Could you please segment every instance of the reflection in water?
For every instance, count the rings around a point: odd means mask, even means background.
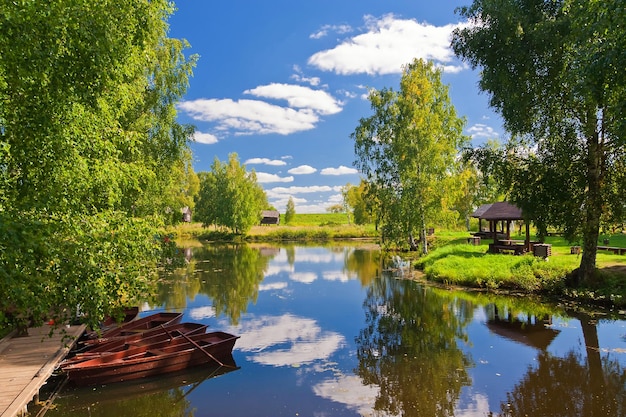
[[[237,348],[247,354],[249,360],[265,365],[278,366],[293,366],[310,363],[319,360],[326,360],[345,344],[344,337],[336,332],[323,331],[317,322],[312,319],[297,317],[290,314],[286,314],[282,316],[268,316],[251,319],[244,325],[240,327],[239,333],[241,337],[237,344]]]
[[[551,327],[552,321],[551,316],[547,315],[540,319],[527,313],[525,319],[521,319],[509,310],[505,310],[504,314],[500,313],[497,304],[491,304],[486,307],[488,318],[486,325],[493,333],[511,340],[537,349],[544,350],[548,347],[560,331]]]
[[[206,366],[165,375],[138,380],[101,386],[89,387],[71,387],[55,399],[55,407],[45,414],[52,416],[58,413],[76,416],[81,415],[109,417],[117,417],[125,415],[153,417],[194,417],[193,407],[187,397],[197,388],[211,379],[239,369],[236,365],[232,357],[221,358],[227,366]]]
[[[472,362],[457,345],[458,341],[468,340],[464,328],[472,319],[472,305],[462,300],[446,299],[412,282],[392,279],[382,279],[373,283],[368,290],[365,302],[366,326],[360,333],[357,342],[358,367],[356,371],[365,384],[379,386],[379,392],[375,402],[375,410],[386,415],[425,416],[452,416],[461,388],[472,383],[466,370]]]
[[[512,297],[476,292],[469,293],[429,287],[405,279],[407,274],[398,274],[398,262],[384,266],[379,250],[354,246],[213,245],[193,248],[193,256],[186,267],[161,277],[159,303],[167,309],[179,309],[189,319],[240,335],[233,353],[241,370],[195,384],[189,376],[185,384],[161,387],[154,394],[148,385],[124,386],[122,394],[115,393],[113,385],[95,391],[65,391],[50,415],[153,416],[270,416],[443,416],[447,417],[510,416],[625,416],[626,321],[599,320],[591,314],[570,311],[527,297]]]
[[[195,262],[190,262],[185,269],[179,270],[165,279],[160,287],[158,302],[168,308],[183,308],[186,304],[188,299],[192,299],[199,294],[204,294],[210,297],[213,302],[212,310],[215,315],[225,314],[232,323],[237,323],[242,313],[246,311],[248,303],[257,299],[259,284],[264,280],[264,272],[268,266],[269,260],[279,252],[275,250],[265,251],[245,245],[212,245],[194,249]]]
[[[535,416],[540,417],[563,416],[605,417],[610,416],[626,416],[625,400],[626,374],[621,366],[617,362],[606,359],[600,375],[595,375],[583,361],[573,353],[569,353],[565,358],[554,357],[544,352],[537,357],[537,365],[529,369],[526,375],[507,396],[507,400],[501,404],[500,415],[512,417]]]

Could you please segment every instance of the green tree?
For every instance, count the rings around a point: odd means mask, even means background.
[[[351,136],[355,140],[356,165],[364,175],[368,184],[369,200],[376,203],[377,222],[382,226],[383,238],[402,245],[408,239],[411,249],[418,249],[413,237],[417,231],[423,244],[423,251],[427,253],[426,224],[434,219],[442,207],[441,202],[445,192],[446,178],[450,176],[456,163],[457,152],[466,139],[462,134],[464,120],[458,117],[449,99],[447,87],[441,81],[441,71],[436,69],[433,64],[416,60],[404,67],[399,92],[389,89],[373,90],[369,97],[374,115],[361,119],[359,125]]]
[[[196,202],[196,218],[206,226],[213,225],[225,227],[238,234],[246,234],[252,226],[259,223],[262,209],[268,206],[267,198],[263,189],[258,185],[255,172],[247,172],[244,165],[240,164],[237,154],[232,152],[227,163],[223,163],[216,158],[213,163],[211,172],[199,173],[200,187]]]
[[[288,224],[292,222],[295,217],[296,212],[295,209],[295,204],[292,197],[290,197],[288,201],[286,206],[285,219],[285,223]]]
[[[459,8],[459,13],[473,24],[454,32],[452,44],[455,52],[473,66],[481,68],[480,88],[490,94],[490,104],[502,114],[507,129],[516,137],[529,137],[533,142],[532,152],[518,153],[514,162],[520,167],[515,178],[520,179],[524,173],[531,175],[530,180],[516,183],[513,198],[523,209],[530,210],[534,207],[545,211],[545,222],[566,230],[568,236],[582,235],[583,249],[577,279],[587,282],[595,272],[598,235],[602,219],[609,211],[612,217],[623,216],[624,186],[624,173],[619,171],[625,164],[626,122],[623,116],[626,106],[626,77],[623,70],[625,63],[626,32],[621,22],[626,21],[626,10],[623,0],[596,1],[578,0],[540,1],[530,0],[475,0],[471,6]]]
[[[366,224],[370,222],[370,217],[366,200],[367,196],[367,183],[363,179],[357,187],[350,184],[347,184],[342,193],[346,207],[346,211],[351,212],[354,223],[360,225]]]
[[[185,92],[194,59],[186,60],[182,51],[188,45],[183,41],[168,38],[166,18],[173,12],[172,4],[164,0],[148,2],[142,0],[102,2],[55,0],[43,3],[27,1],[5,2],[0,13],[0,48],[3,52],[0,68],[0,138],[10,153],[1,161],[11,180],[6,190],[12,208],[63,211],[92,212],[104,209],[133,210],[137,214],[162,214],[159,197],[170,184],[167,170],[181,158],[193,129],[176,123],[175,101]]]
[[[335,213],[335,214],[344,212],[344,206],[341,204],[335,204],[326,208],[326,210],[330,213]]]
[[[148,298],[152,292],[150,280],[161,252],[171,245],[156,234],[156,228],[167,220],[165,209],[173,202],[167,197],[179,184],[176,166],[187,161],[187,142],[194,128],[176,123],[176,101],[185,93],[195,58],[185,58],[186,41],[167,38],[167,20],[173,11],[173,4],[166,0],[141,0],[96,2],[84,0],[54,0],[43,2],[21,0],[0,5],[0,154],[0,325],[23,324],[29,315],[37,325],[46,314],[72,315],[79,308],[93,324],[120,306]]]

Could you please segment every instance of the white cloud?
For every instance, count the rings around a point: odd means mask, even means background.
[[[326,193],[341,193],[342,186],[293,186],[289,187],[276,187],[265,189],[269,202],[281,212],[285,211],[287,202],[291,196],[296,206],[295,208],[297,213],[325,213],[328,206],[332,205],[324,195]],[[310,201],[304,198],[298,198],[297,195],[314,194],[316,199],[315,201]]]
[[[286,135],[297,132],[313,129],[319,120],[318,114],[308,109],[297,110],[272,104],[258,100],[204,99],[180,102],[177,107],[195,120],[216,123],[216,130],[232,132],[236,135],[265,134],[279,134]]]
[[[244,91],[243,93],[265,98],[286,100],[291,107],[302,109],[307,109],[323,115],[336,114],[342,110],[341,103],[325,91],[312,89],[308,87],[298,85],[278,83],[272,83],[272,84],[261,86]]]
[[[319,39],[325,37],[330,33],[344,34],[352,31],[353,30],[351,26],[346,24],[341,25],[325,25],[321,27],[318,31],[308,36],[312,39]]]
[[[491,139],[499,137],[499,133],[495,131],[492,127],[484,124],[475,124],[467,129],[467,133],[473,138],[480,138]]]
[[[341,175],[358,174],[358,170],[353,168],[350,168],[342,165],[337,168],[325,168],[320,171],[321,175],[332,175],[336,176]]]
[[[301,165],[299,166],[294,168],[288,169],[288,173],[296,175],[302,175],[315,173],[318,170],[308,165]]]
[[[291,195],[307,193],[336,192],[340,192],[342,188],[341,186],[292,186],[290,187],[275,187],[265,191],[269,197],[278,197],[286,195],[288,196]]]
[[[267,158],[252,158],[247,160],[243,163],[246,165],[251,164],[261,164],[273,166],[282,166],[287,164],[282,160],[271,160]]]
[[[193,136],[193,140],[198,143],[209,144],[213,144],[218,142],[218,138],[214,135],[209,133],[205,133],[197,131],[198,132],[195,132]]]
[[[266,173],[262,172],[256,172],[257,182],[260,183],[291,182],[295,181],[293,176],[283,177],[278,176],[280,175]]]
[[[445,72],[457,72],[467,67],[455,58],[450,45],[451,32],[460,25],[449,24],[444,26],[435,26],[410,19],[402,19],[395,17],[392,13],[377,19],[371,16],[365,16],[366,32],[345,40],[334,48],[318,52],[309,58],[308,63],[324,71],[331,71],[342,75],[364,73],[372,75],[401,73],[403,65],[410,63],[415,58],[421,58],[434,61],[437,65],[443,66]]]
[[[329,197],[327,201],[332,204],[341,203],[343,203],[343,195],[341,194],[334,194]]]
[[[274,83],[243,91],[248,94],[261,98],[286,101],[289,106],[282,106],[261,100],[203,99],[183,101],[178,104],[178,109],[196,120],[215,123],[215,130],[236,135],[269,134],[277,134],[286,135],[302,131],[313,129],[320,120],[320,116],[340,113],[343,103],[325,91],[298,85]]]
[[[294,65],[293,68],[295,72],[290,78],[296,80],[294,81],[300,82],[307,83],[313,86],[318,86],[322,80],[318,77],[305,77],[301,69],[298,65]]]

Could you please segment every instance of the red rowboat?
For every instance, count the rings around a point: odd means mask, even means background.
[[[200,323],[179,323],[159,326],[141,333],[137,333],[126,336],[122,336],[110,338],[105,342],[93,345],[87,345],[87,351],[77,353],[64,361],[68,363],[75,363],[108,354],[112,352],[117,352],[141,346],[146,346],[171,340],[176,338],[180,338],[185,342],[184,335],[200,334],[205,333],[208,326]]]
[[[216,363],[223,366],[228,366],[219,359],[230,354],[238,337],[224,332],[211,332],[202,334],[197,334],[149,345],[136,347],[102,356],[81,362],[62,364],[61,369],[67,376],[70,381],[80,385],[104,384],[114,382],[136,379],[181,370],[204,363]]]
[[[99,335],[96,333],[90,335],[92,338],[85,341],[86,344],[100,344],[106,342],[110,339],[115,337],[126,336],[143,332],[157,327],[163,325],[179,323],[182,319],[183,314],[179,313],[161,312],[162,313],[157,313],[141,318],[125,323],[121,324],[103,332]]]
[[[139,312],[139,308],[135,306],[136,307],[131,307],[123,310],[123,315],[122,319],[119,323],[115,317],[110,316],[105,318],[101,324],[100,331],[103,332],[124,323],[127,323],[137,318]]]

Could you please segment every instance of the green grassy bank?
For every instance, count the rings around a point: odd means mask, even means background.
[[[545,243],[552,245],[552,255],[545,259],[528,254],[520,256],[487,253],[488,245],[492,240],[482,240],[480,245],[467,245],[467,233],[442,233],[440,238],[434,240],[433,244],[436,248],[427,255],[415,260],[415,265],[424,272],[426,279],[446,284],[491,289],[505,289],[563,297],[609,305],[626,306],[626,255],[618,255],[605,251],[598,251],[597,261],[598,273],[595,280],[583,287],[573,288],[568,285],[568,277],[580,264],[580,254],[571,254],[571,244],[559,237],[547,237]],[[609,239],[612,246],[626,247],[626,235],[601,236],[600,240]]]

